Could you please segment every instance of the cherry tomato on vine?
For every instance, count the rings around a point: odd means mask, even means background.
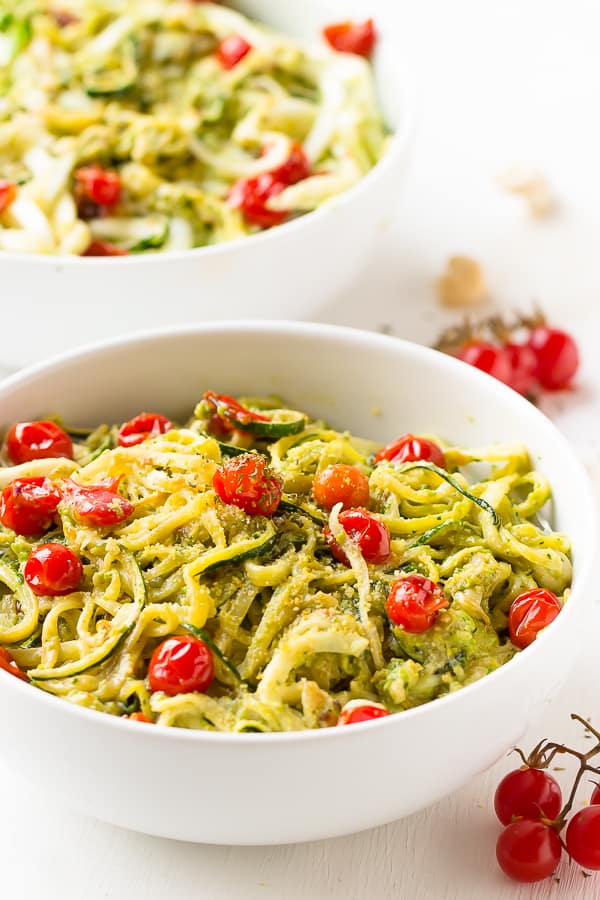
[[[103,483],[92,485],[80,485],[69,479],[63,483],[63,495],[65,500],[70,507],[74,517],[80,524],[102,527],[114,526],[126,520],[134,512],[134,505],[128,500],[116,492],[120,478]]]
[[[562,806],[562,795],[560,787],[552,775],[544,770],[533,768],[520,768],[509,773],[502,779],[496,790],[494,801],[496,815],[502,824],[507,825],[516,818],[542,818],[554,820],[558,817]]]
[[[3,490],[0,499],[0,520],[4,526],[23,536],[30,536],[40,534],[49,529],[52,524],[59,504],[61,500],[61,493],[48,477],[33,477],[14,480]]]
[[[367,476],[355,467],[343,464],[334,464],[327,467],[316,476],[313,483],[313,492],[316,502],[328,509],[332,508],[335,504],[341,502],[344,508],[363,507],[367,505],[370,499],[369,480]]]
[[[369,721],[388,716],[390,713],[383,705],[367,701],[355,700],[348,702],[342,709],[338,718],[337,726],[354,724]]]
[[[5,179],[0,179],[0,214],[4,213],[13,203],[17,196],[17,187],[15,183]]]
[[[168,432],[173,426],[170,420],[164,416],[156,413],[141,413],[122,425],[119,431],[118,436],[119,445],[123,447],[130,447],[139,444],[148,439]]]
[[[230,191],[228,201],[231,206],[242,211],[247,221],[262,228],[269,228],[282,224],[289,214],[285,211],[268,209],[267,203],[270,199],[283,191],[286,185],[275,177],[272,173],[264,173],[252,178],[244,178],[236,182]]]
[[[561,603],[553,592],[542,588],[538,588],[519,595],[512,603],[509,612],[508,624],[510,637],[513,644],[521,649],[530,645],[535,639],[540,631],[546,627],[558,616],[562,609]]]
[[[267,461],[262,455],[254,453],[245,453],[227,460],[222,466],[217,468],[213,477],[213,486],[218,496],[224,503],[236,506],[251,516],[260,515],[271,516],[278,508],[282,494],[282,478],[269,468]]]
[[[59,458],[63,457],[72,459],[73,455],[72,441],[65,431],[52,421],[34,421],[18,423],[13,426],[7,435],[6,446],[8,455],[14,464],[20,464],[41,458]]]
[[[397,626],[410,633],[421,633],[432,627],[436,620],[439,612],[449,606],[449,602],[445,597],[440,585],[428,578],[416,574],[395,578],[386,603],[386,611],[391,621]]]
[[[510,384],[512,372],[509,355],[505,348],[481,341],[474,341],[469,343],[458,353],[457,357],[472,366],[479,369],[506,384]]]
[[[509,385],[516,391],[524,396],[531,394],[536,384],[538,367],[536,355],[528,344],[508,343],[504,345],[504,349],[507,354],[511,370]]]
[[[0,647],[0,669],[1,669],[18,678],[26,682],[29,680],[27,676],[20,668],[9,651],[2,647]]]
[[[31,553],[24,567],[23,572],[25,580],[33,592],[38,595],[51,597],[62,596],[76,591],[80,584],[83,574],[83,568],[79,557],[71,550],[62,544],[54,543],[48,543],[37,546]]]
[[[223,39],[220,44],[217,51],[217,56],[220,63],[226,70],[232,70],[252,49],[252,45],[240,35],[236,34],[232,34]]]
[[[586,870],[600,870],[600,806],[592,805],[577,812],[570,821],[567,828],[565,842],[570,856]]]
[[[122,249],[108,242],[97,240],[93,240],[81,256],[88,257],[119,257],[129,255],[127,250]]]
[[[203,641],[191,635],[169,637],[157,647],[151,658],[148,670],[148,678],[151,691],[161,691],[171,696],[183,693],[206,692],[214,677],[214,665],[211,651]]]
[[[350,21],[331,24],[324,29],[323,34],[332,48],[340,52],[350,53],[366,57],[371,55],[375,46],[377,36],[373,20],[369,19],[361,24]]]
[[[556,869],[560,861],[562,850],[560,839],[555,829],[537,819],[519,819],[505,827],[497,840],[496,853],[499,866],[513,880],[529,883],[542,880],[550,876]]]
[[[269,422],[268,416],[250,410],[243,406],[234,398],[223,394],[217,394],[210,391],[203,394],[203,400],[214,413],[222,427],[226,431],[244,431],[244,427],[253,421]]]
[[[537,377],[541,385],[548,390],[559,390],[568,387],[572,381],[579,367],[579,351],[576,343],[570,335],[563,331],[543,325],[533,329],[529,338],[529,345],[537,358]]]
[[[122,189],[121,179],[117,173],[105,169],[98,164],[94,164],[77,169],[75,173],[75,192],[78,199],[84,199],[103,207],[114,207],[120,200]]]
[[[375,464],[385,460],[397,463],[414,462],[422,461],[431,462],[440,468],[445,468],[445,455],[439,446],[434,442],[424,438],[416,437],[411,434],[406,434],[401,436],[384,448],[377,452],[374,458]]]
[[[590,802],[593,805],[600,805],[600,786],[596,785],[591,797]]]
[[[374,565],[379,565],[387,562],[391,553],[390,534],[386,524],[367,510],[360,508],[343,510],[339,515],[339,522],[348,536],[358,547],[365,561]],[[337,560],[345,565],[350,566],[349,558],[327,525],[324,529],[324,537],[331,553]]]

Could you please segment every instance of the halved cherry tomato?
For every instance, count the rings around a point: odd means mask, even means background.
[[[213,486],[218,496],[224,503],[237,506],[249,515],[272,515],[278,507],[282,496],[282,479],[270,469],[265,458],[257,453],[248,453],[239,455],[228,460],[222,466],[217,468],[213,477]]]
[[[270,173],[264,173],[254,178],[242,178],[231,189],[228,200],[230,206],[241,210],[249,223],[265,228],[269,228],[282,224],[289,214],[285,211],[272,211],[267,206],[268,200],[282,192],[286,185]]]
[[[52,421],[35,421],[15,424],[8,433],[6,444],[7,453],[14,464],[19,464],[42,458],[73,458],[73,448],[71,439],[62,428]]]
[[[210,391],[203,394],[203,400],[210,408],[214,410],[219,419],[224,430],[230,432],[235,430],[244,431],[244,426],[253,421],[258,421],[269,422],[268,416],[255,412],[249,410],[243,406],[235,399],[227,395],[219,394]]]
[[[134,511],[134,506],[130,501],[117,493],[120,477],[106,482],[93,485],[80,485],[68,478],[63,484],[63,495],[66,502],[70,507],[74,518],[81,524],[99,527],[113,526],[126,520]]]
[[[214,664],[211,651],[203,641],[193,636],[175,636],[168,638],[157,647],[152,656],[148,667],[148,678],[151,691],[161,691],[171,696],[183,693],[206,692],[214,677]]]
[[[377,37],[373,20],[369,19],[362,23],[347,21],[333,24],[326,27],[323,32],[326,39],[332,48],[340,52],[351,53],[369,58],[373,51]]]
[[[370,564],[377,565],[387,562],[391,554],[390,533],[384,522],[365,509],[356,508],[342,511],[339,516],[339,522],[349,537],[358,547],[365,561]],[[345,565],[351,566],[347,556],[328,526],[324,530],[324,537],[332,554],[337,560]]]
[[[336,724],[339,726],[359,723],[373,720],[384,717],[389,715],[389,711],[383,705],[365,701],[354,700],[356,701],[350,701],[342,708]]]
[[[439,446],[428,439],[416,437],[411,434],[404,434],[377,453],[374,458],[374,462],[378,463],[384,460],[392,461],[398,463],[424,461],[431,462],[441,468],[445,468],[445,455]]]
[[[119,445],[125,447],[130,447],[141,443],[150,438],[166,433],[173,428],[171,421],[163,415],[152,413],[142,413],[122,425],[118,434]]]
[[[386,611],[391,621],[397,626],[410,633],[421,633],[429,629],[434,624],[440,610],[447,608],[449,604],[443,593],[442,588],[436,582],[417,574],[398,577],[393,583],[386,604]]]
[[[530,645],[535,639],[540,631],[546,627],[558,616],[562,609],[561,603],[553,592],[539,588],[521,594],[512,602],[509,612],[509,632],[512,643],[522,649]]]
[[[129,255],[127,251],[105,241],[93,240],[81,256],[88,257],[120,257]]]
[[[344,508],[363,507],[369,503],[370,495],[368,477],[355,467],[343,464],[334,464],[327,467],[315,477],[313,484],[313,492],[316,502],[328,509],[332,508],[335,504],[341,502]]]
[[[141,712],[136,712],[129,715],[122,716],[122,718],[136,721],[151,724],[153,724],[151,719],[149,719],[146,715]]]
[[[3,179],[0,182],[0,214],[6,211],[13,203],[17,196],[17,186],[11,181]]]
[[[30,536],[40,534],[49,529],[52,524],[59,504],[61,500],[61,493],[49,478],[43,477],[33,477],[14,480],[4,489],[0,497],[0,520],[4,526],[14,531],[19,535]]]
[[[252,49],[252,45],[240,35],[236,34],[232,34],[222,40],[217,51],[217,56],[222,66],[227,70],[232,70]]]
[[[38,595],[54,597],[61,596],[71,593],[79,587],[83,574],[83,568],[79,557],[71,550],[62,544],[54,543],[48,543],[35,547],[24,566],[23,572],[25,580],[33,592]]]
[[[98,164],[94,164],[77,169],[75,173],[75,193],[80,198],[84,198],[103,207],[113,207],[118,204],[121,196],[122,188],[120,176],[116,173],[105,169]]]
[[[0,669],[1,669],[18,678],[26,682],[29,680],[27,676],[19,667],[9,651],[2,647],[0,647]]]

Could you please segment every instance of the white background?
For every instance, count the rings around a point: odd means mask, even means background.
[[[410,179],[401,192],[398,218],[382,236],[380,252],[352,292],[322,308],[318,319],[376,328],[388,324],[396,334],[430,343],[449,316],[439,310],[430,285],[451,253],[474,255],[484,265],[495,307],[507,310],[540,302],[555,321],[578,334],[585,357],[578,391],[547,402],[545,408],[574,441],[599,483],[600,459],[600,356],[597,345],[600,338],[600,126],[599,6],[592,0],[502,0],[382,0],[373,7],[394,7],[407,39],[401,50],[420,90],[420,127]],[[408,820],[348,838],[292,847],[232,849],[185,845],[132,834],[73,815],[30,788],[1,766],[0,867],[2,897],[55,900],[203,898],[319,900],[323,898],[458,900],[600,897],[600,875],[585,880],[577,867],[562,866],[560,885],[550,881],[534,888],[514,886],[497,871],[493,853],[498,829],[490,807],[494,786],[513,762],[505,760],[453,796]],[[567,722],[570,710],[600,719],[598,619],[581,638],[581,665],[544,719],[522,742],[527,747],[544,734],[563,741],[579,735]],[[530,223],[519,200],[500,191],[494,179],[513,163],[532,164],[544,173],[559,197],[560,212],[552,221]],[[350,786],[360,804],[360,790],[393,790],[396,771],[394,758],[376,764],[370,785]],[[98,778],[109,778],[113,761],[100,758]],[[39,747],[40,766],[52,780],[52,762]],[[173,773],[173,788],[186,803],[186,790]],[[444,766],[443,742],[438,765]]]

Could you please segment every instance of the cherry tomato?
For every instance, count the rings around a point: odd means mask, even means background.
[[[397,626],[411,633],[421,633],[429,629],[435,622],[439,611],[448,607],[450,602],[444,597],[442,589],[437,583],[420,575],[401,576],[394,580],[386,604],[386,611],[391,621]]]
[[[501,869],[513,880],[530,883],[540,881],[550,876],[556,869],[561,859],[562,847],[558,834],[553,828],[539,820],[520,819],[506,826],[498,838],[496,849],[497,860]]]
[[[125,447],[130,447],[141,443],[150,438],[166,433],[173,428],[172,422],[163,415],[152,413],[142,413],[122,425],[119,431],[118,436],[119,445]]]
[[[518,344],[508,343],[504,345],[504,349],[508,356],[511,369],[509,384],[515,391],[525,396],[530,395],[535,386],[537,378],[537,360],[534,352],[528,344]]]
[[[50,421],[36,421],[30,422],[18,423],[12,427],[7,436],[6,447],[8,455],[14,464],[20,464],[41,458],[73,458],[73,448],[71,439],[61,427]]]
[[[82,564],[78,556],[71,550],[62,544],[54,543],[48,543],[37,546],[32,552],[24,566],[23,572],[25,580],[33,592],[38,595],[54,597],[61,596],[71,593],[79,587],[83,574]]]
[[[311,173],[310,164],[308,159],[301,144],[295,142],[288,158],[282,165],[271,173],[277,181],[281,182],[286,185],[292,185],[309,177]]]
[[[12,656],[9,651],[2,647],[0,647],[0,669],[1,669],[18,678],[24,681],[28,681],[27,675],[21,670]]]
[[[367,701],[354,700],[347,703],[342,709],[338,718],[337,725],[349,725],[369,721],[388,716],[389,712],[384,706]]]
[[[118,174],[107,170],[97,164],[78,168],[75,173],[75,191],[78,198],[84,198],[103,207],[113,207],[117,205],[120,199],[122,189],[121,180]]]
[[[129,715],[122,716],[122,718],[140,722],[151,724],[153,724],[151,719],[149,719],[146,715],[141,712],[136,712]]]
[[[214,410],[220,421],[223,428],[227,431],[244,431],[244,426],[253,421],[258,421],[269,422],[268,416],[251,411],[244,407],[234,398],[227,395],[218,394],[208,391],[203,396],[203,400],[210,408]]]
[[[570,335],[561,330],[550,328],[544,325],[533,329],[529,339],[529,345],[537,358],[537,377],[541,385],[548,390],[559,390],[568,387],[571,383],[579,367],[579,354],[577,345]]]
[[[40,534],[49,529],[52,524],[59,504],[61,500],[61,493],[48,477],[33,477],[14,480],[4,489],[0,497],[0,520],[4,526],[14,531],[19,535],[30,536]]]
[[[6,211],[13,203],[17,196],[17,186],[9,180],[1,179],[0,182],[0,214]]]
[[[368,477],[355,467],[342,464],[334,464],[327,467],[316,476],[313,483],[313,492],[316,502],[328,509],[332,508],[335,504],[341,502],[345,509],[366,506],[370,501],[369,481]]]
[[[241,209],[247,221],[263,228],[269,228],[282,224],[289,214],[285,211],[274,211],[269,209],[266,204],[270,199],[283,191],[286,185],[270,173],[264,173],[254,178],[241,178],[231,189],[228,200],[231,207]]]
[[[510,385],[512,370],[509,355],[504,348],[480,341],[474,341],[466,345],[458,354],[458,358],[502,382]]]
[[[134,507],[131,502],[117,493],[119,478],[110,482],[93,485],[80,485],[69,479],[63,483],[63,495],[72,512],[75,519],[81,524],[99,527],[113,526],[126,520],[134,512]]]
[[[376,33],[373,20],[369,19],[363,23],[355,23],[351,21],[336,23],[326,27],[323,32],[326,39],[332,48],[338,51],[368,57],[372,54],[376,41]]]
[[[508,621],[510,637],[513,644],[521,649],[530,645],[535,639],[540,631],[546,627],[558,616],[562,609],[561,603],[555,595],[549,590],[538,588],[519,595],[511,604]]]
[[[365,509],[357,508],[342,511],[339,516],[339,522],[349,537],[358,547],[364,559],[368,563],[375,565],[383,564],[389,559],[391,552],[389,531],[385,523]],[[324,536],[330,551],[335,558],[346,566],[351,566],[348,558],[329,527],[324,527]]]
[[[217,51],[217,56],[222,66],[227,70],[232,70],[252,49],[252,45],[245,40],[242,36],[236,34],[232,34],[221,41]]]
[[[571,857],[586,870],[600,870],[600,806],[592,805],[577,812],[570,821],[566,833],[566,846]]]
[[[93,240],[81,256],[88,257],[119,257],[129,255],[127,251],[105,241]]]
[[[590,802],[593,805],[600,805],[600,786],[596,785],[591,797]]]
[[[441,468],[445,468],[445,456],[440,447],[432,441],[422,438],[416,437],[411,434],[404,434],[377,453],[373,459],[376,464],[384,460],[392,461],[398,463],[424,461],[431,462]]]
[[[520,768],[509,773],[502,779],[496,790],[494,801],[496,815],[503,825],[507,825],[516,818],[542,818],[553,820],[557,818],[562,806],[562,796],[560,787],[555,779],[546,771],[534,768]]]
[[[270,469],[265,458],[257,453],[245,453],[227,460],[222,467],[218,467],[213,477],[213,486],[218,496],[224,503],[236,506],[251,516],[260,515],[271,516],[278,508],[282,494],[282,479]]]
[[[148,678],[151,691],[162,691],[170,696],[197,691],[206,692],[214,677],[214,665],[211,651],[203,641],[191,635],[189,636],[176,636],[168,638],[157,647],[151,658],[148,671]]]

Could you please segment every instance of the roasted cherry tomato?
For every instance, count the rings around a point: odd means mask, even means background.
[[[421,633],[429,629],[435,623],[438,613],[450,605],[444,595],[442,589],[437,583],[423,576],[416,575],[400,576],[394,581],[386,603],[386,611],[391,621],[397,626],[411,633]]]
[[[218,496],[224,503],[236,506],[251,516],[260,515],[271,516],[278,508],[282,494],[282,479],[269,468],[267,461],[262,455],[254,453],[245,453],[227,460],[222,466],[217,468],[213,477],[213,486]]]
[[[600,806],[592,805],[577,812],[570,821],[566,833],[566,841],[567,849],[571,857],[586,870],[600,870]]]
[[[228,200],[230,206],[242,210],[247,221],[262,228],[269,228],[282,224],[289,214],[285,211],[273,211],[266,206],[270,199],[283,191],[286,185],[270,173],[264,173],[256,177],[240,179],[231,189]]]
[[[471,341],[457,355],[459,359],[510,386],[512,373],[509,355],[505,348],[481,341]]]
[[[13,203],[17,196],[17,186],[12,181],[1,179],[0,182],[0,214],[6,211]]]
[[[147,717],[144,713],[140,712],[136,712],[129,715],[126,715],[121,718],[123,718],[131,720],[145,723],[152,724],[152,720]]]
[[[244,426],[253,421],[269,422],[268,416],[255,412],[249,410],[243,406],[235,399],[227,395],[218,394],[208,391],[203,396],[204,402],[213,410],[221,422],[222,426],[225,431],[244,431]]]
[[[494,801],[496,815],[503,825],[507,825],[516,818],[544,818],[552,821],[556,819],[562,807],[562,795],[560,787],[552,775],[541,769],[525,767],[508,773],[501,781],[496,790]]]
[[[62,428],[52,421],[35,421],[31,422],[18,423],[12,427],[7,436],[6,447],[8,455],[14,464],[19,464],[42,458],[73,458],[73,448],[71,439]]]
[[[28,681],[26,674],[21,670],[12,656],[9,651],[2,647],[0,647],[0,669],[1,669],[18,678],[24,681]]]
[[[105,241],[93,240],[81,256],[88,257],[119,257],[129,255],[127,251]]]
[[[102,207],[114,207],[120,200],[122,188],[121,180],[118,174],[107,170],[97,164],[94,164],[77,169],[75,173],[75,193],[78,199],[83,198]]]
[[[119,446],[130,447],[141,443],[148,439],[168,432],[173,426],[170,420],[162,415],[154,413],[142,413],[121,426],[118,435]]]
[[[369,57],[373,51],[377,37],[373,20],[369,19],[362,23],[347,21],[333,24],[326,27],[323,32],[326,39],[332,48],[338,51]]]
[[[171,696],[183,693],[206,692],[214,677],[214,665],[211,651],[203,641],[193,636],[172,636],[162,642],[156,649],[151,658],[148,670],[148,678],[151,691],[161,691]]]
[[[375,464],[385,460],[399,463],[423,461],[430,462],[441,468],[445,468],[445,456],[440,447],[432,441],[424,438],[416,437],[411,434],[405,434],[400,437],[377,453],[374,458]]]
[[[54,597],[69,594],[78,589],[83,575],[83,568],[79,557],[71,550],[62,544],[54,543],[48,543],[37,546],[32,552],[25,564],[23,572],[25,580],[33,592],[38,595]]]
[[[120,479],[114,479],[109,482],[93,485],[80,485],[68,478],[63,485],[63,495],[66,502],[70,507],[74,518],[81,524],[99,527],[113,526],[126,520],[134,512],[134,507],[131,502],[116,492]]]
[[[252,49],[252,45],[245,40],[241,35],[232,34],[221,41],[217,51],[217,56],[222,66],[227,70],[232,70]]]
[[[0,520],[4,526],[14,531],[18,534],[26,536],[41,534],[51,527],[59,504],[61,500],[61,493],[48,477],[33,477],[14,480],[4,489],[0,498]]]
[[[510,638],[513,644],[522,649],[530,645],[535,639],[540,631],[546,627],[558,616],[562,609],[561,603],[553,592],[545,589],[538,588],[519,595],[511,604],[508,621]]]
[[[529,339],[529,345],[537,360],[537,377],[541,385],[548,390],[559,390],[568,387],[571,383],[579,367],[579,353],[577,345],[573,338],[566,332],[543,325],[533,329]]]
[[[337,725],[349,725],[369,721],[387,716],[389,715],[389,711],[382,705],[368,701],[354,700],[347,703],[342,709],[338,718]]]
[[[328,509],[332,508],[335,504],[341,502],[344,508],[363,507],[369,503],[370,495],[368,477],[355,467],[343,464],[334,464],[327,467],[315,477],[313,484],[313,492],[316,502]]]
[[[499,866],[513,880],[528,883],[540,881],[550,876],[556,869],[560,861],[562,850],[560,838],[554,828],[538,819],[520,819],[508,825],[502,832],[497,840],[496,853]]]
[[[384,522],[365,509],[357,508],[342,511],[339,516],[339,522],[348,536],[358,547],[365,561],[370,564],[377,565],[387,562],[391,554],[390,533]],[[350,566],[348,558],[343,549],[327,525],[324,530],[324,536],[331,553],[337,560],[345,565]]]

